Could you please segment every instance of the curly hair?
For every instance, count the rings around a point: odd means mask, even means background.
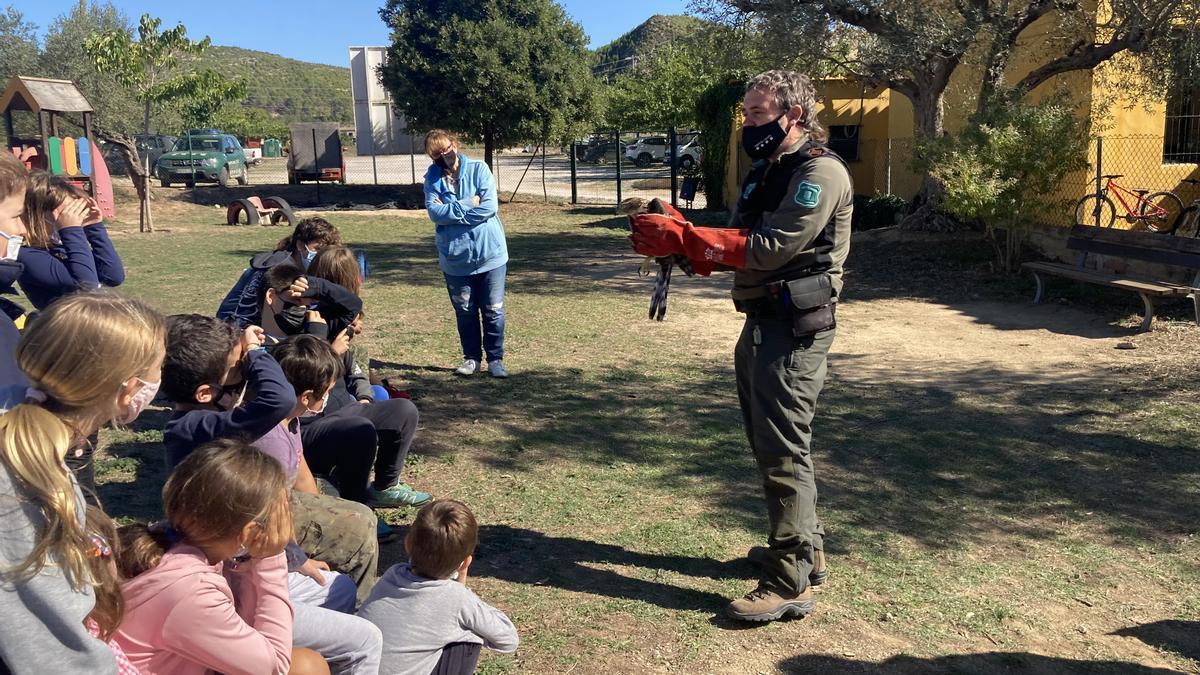
[[[746,91],[757,90],[772,95],[781,113],[796,105],[802,106],[803,112],[800,123],[810,137],[818,141],[827,141],[827,132],[817,119],[817,94],[814,86],[808,76],[794,71],[780,70],[769,70],[754,76],[747,82]]]

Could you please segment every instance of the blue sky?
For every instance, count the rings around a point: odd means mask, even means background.
[[[135,23],[140,14],[149,13],[160,16],[167,27],[182,22],[192,37],[207,35],[217,44],[267,51],[300,60],[348,66],[347,46],[387,44],[388,33],[377,13],[386,0],[240,0],[208,0],[201,2],[164,2],[160,0],[114,0],[114,4]],[[631,29],[654,14],[684,14],[687,9],[687,0],[559,0],[571,17],[581,24],[595,47],[601,46]],[[77,0],[8,0],[42,31],[56,18],[78,4]]]

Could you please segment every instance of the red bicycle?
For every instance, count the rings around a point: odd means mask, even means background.
[[[1124,175],[1116,174],[1101,176],[1107,181],[1099,192],[1086,195],[1077,204],[1075,210],[1075,223],[1083,225],[1094,225],[1100,227],[1112,227],[1117,217],[1117,208],[1109,194],[1114,195],[1126,212],[1121,218],[1133,226],[1143,224],[1152,232],[1170,232],[1174,230],[1179,216],[1183,210],[1182,202],[1178,196],[1168,191],[1153,192],[1139,189],[1132,190],[1119,185],[1114,181]]]

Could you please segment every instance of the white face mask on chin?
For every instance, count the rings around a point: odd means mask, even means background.
[[[24,238],[22,235],[9,235],[0,231],[0,236],[6,240],[6,248],[2,258],[0,260],[15,261],[17,260],[20,248],[23,244]]]

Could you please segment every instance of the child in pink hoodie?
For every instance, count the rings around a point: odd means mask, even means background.
[[[200,675],[210,670],[231,674],[259,675],[293,673],[311,664],[315,672],[329,672],[316,652],[292,647],[292,608],[288,598],[287,565],[283,549],[293,530],[283,470],[275,460],[240,441],[222,439],[197,449],[175,468],[162,490],[167,523],[150,527],[138,524],[121,527],[118,563],[123,578],[125,616],[114,638],[142,674]]]

